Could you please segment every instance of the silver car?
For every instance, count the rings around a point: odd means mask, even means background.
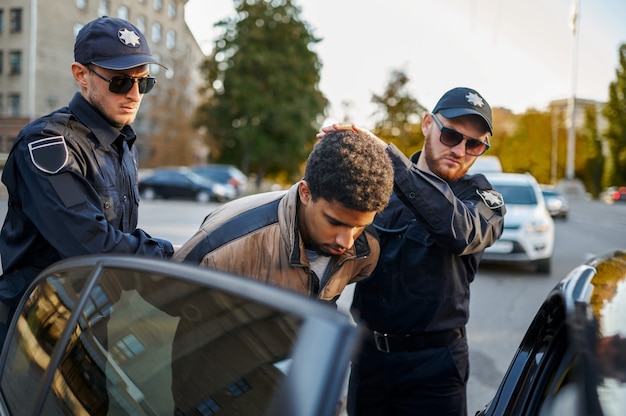
[[[548,211],[540,188],[535,178],[530,174],[494,172],[496,173],[485,173],[493,188],[502,194],[507,211],[504,218],[504,229],[501,238],[484,252],[483,262],[507,262],[527,264],[535,269],[539,273],[550,273],[555,237],[555,226],[552,218]]]

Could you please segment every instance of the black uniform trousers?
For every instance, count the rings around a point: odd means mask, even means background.
[[[358,358],[352,365],[350,379],[347,408],[349,416],[398,416],[441,415],[467,416],[466,384],[469,376],[469,357],[466,337],[462,336],[447,346],[403,351],[384,352],[371,340],[365,341]]]

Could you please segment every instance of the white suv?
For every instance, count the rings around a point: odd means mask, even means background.
[[[484,252],[483,261],[488,262],[522,262],[533,266],[537,273],[550,273],[555,237],[555,227],[554,222],[546,207],[540,187],[535,178],[530,174],[491,172],[484,172],[494,189],[502,194],[507,211],[504,218],[504,229],[501,238]]]

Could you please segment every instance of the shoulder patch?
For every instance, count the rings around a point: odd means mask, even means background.
[[[63,136],[55,136],[37,140],[28,144],[31,159],[34,165],[40,170],[46,173],[54,174],[60,171],[65,165],[69,159],[66,143]]]
[[[498,192],[492,189],[487,190],[483,190],[477,189],[476,191],[477,193],[489,208],[494,209],[502,207],[504,205],[504,201],[502,195]]]

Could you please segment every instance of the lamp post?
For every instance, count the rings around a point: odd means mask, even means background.
[[[568,101],[569,128],[568,137],[567,158],[566,175],[566,179],[570,180],[574,179],[575,142],[575,135],[576,125],[575,121],[576,103],[577,66],[578,56],[578,42],[579,34],[578,25],[580,18],[580,0],[573,0],[572,9],[572,20],[571,20],[573,36],[572,59],[571,95]]]

